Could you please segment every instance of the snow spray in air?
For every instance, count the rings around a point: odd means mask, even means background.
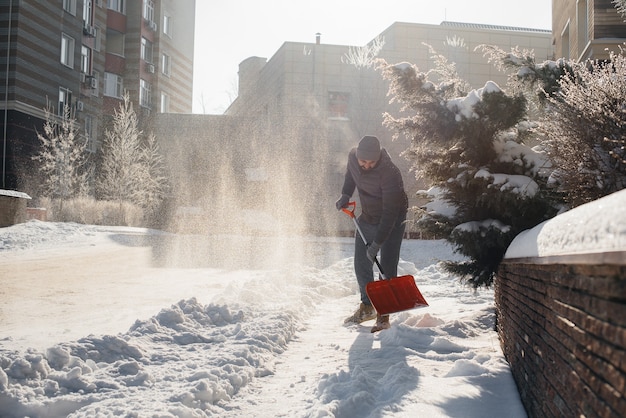
[[[168,230],[176,233],[162,255],[174,266],[233,268],[244,266],[252,268],[268,268],[292,263],[305,264],[315,263],[314,236],[323,241],[337,234],[342,218],[335,209],[334,202],[340,190],[348,150],[356,141],[356,134],[328,128],[325,118],[315,116],[315,98],[310,98],[302,108],[291,107],[288,114],[270,114],[266,111],[247,116],[176,115],[170,118],[165,115],[159,127],[161,143],[171,175],[172,189]],[[324,241],[316,245],[328,245]]]

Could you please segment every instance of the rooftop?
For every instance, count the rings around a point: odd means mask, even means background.
[[[499,30],[508,31],[529,32],[533,32],[545,34],[551,34],[551,30],[545,29],[540,29],[517,27],[482,24],[471,23],[455,22],[447,21],[443,21],[440,26],[454,27],[459,28],[476,29]]]

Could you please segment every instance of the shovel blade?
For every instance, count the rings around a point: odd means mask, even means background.
[[[417,287],[413,276],[409,275],[405,275],[385,280],[374,281],[367,284],[366,289],[367,294],[378,314],[383,315],[399,312],[416,308],[429,306]]]

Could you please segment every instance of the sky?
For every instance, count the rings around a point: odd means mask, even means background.
[[[242,0],[216,2],[205,0],[196,0],[193,113],[221,114],[236,97],[238,64],[251,56],[271,58],[284,42],[315,42],[316,33],[321,33],[321,43],[340,45],[361,46],[366,44],[395,22],[404,22],[428,24],[439,24],[443,21],[450,21],[546,29],[551,29],[551,0],[529,0],[512,2],[499,0],[441,0],[437,1],[403,0],[374,1],[370,0],[274,0],[270,1]]]
[[[217,267],[213,257],[209,266],[180,263],[182,254],[162,250],[189,246],[164,232],[140,228],[84,225],[73,223],[31,221],[0,229],[0,276],[3,280],[0,302],[0,417],[83,418],[98,416],[155,416],[176,418],[233,417],[285,417],[372,418],[425,416],[479,418],[492,416],[527,417],[494,328],[494,295],[492,289],[471,289],[442,269],[439,260],[460,260],[445,241],[404,240],[398,274],[411,274],[430,306],[391,314],[391,328],[372,335],[371,322],[345,327],[342,322],[358,304],[358,289],[353,271],[353,238],[282,237],[278,243],[271,237],[219,237],[220,248],[228,239],[262,249],[264,265],[252,265],[243,258],[235,258],[228,268]],[[626,247],[626,225],[621,214],[626,203],[626,189],[564,213],[518,236],[510,246],[506,257],[544,256],[567,253],[622,250]],[[307,257],[298,262],[292,257],[305,244]]]

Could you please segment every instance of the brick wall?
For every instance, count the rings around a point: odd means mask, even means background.
[[[26,207],[26,219],[29,220],[35,219],[36,220],[43,221],[47,221],[47,209],[45,208],[36,208]]]
[[[529,417],[626,417],[626,251],[601,254],[503,260],[495,281],[497,328],[504,353],[509,363],[523,402]]]
[[[26,218],[26,199],[9,196],[0,195],[0,227],[10,226],[18,223],[25,222]]]

